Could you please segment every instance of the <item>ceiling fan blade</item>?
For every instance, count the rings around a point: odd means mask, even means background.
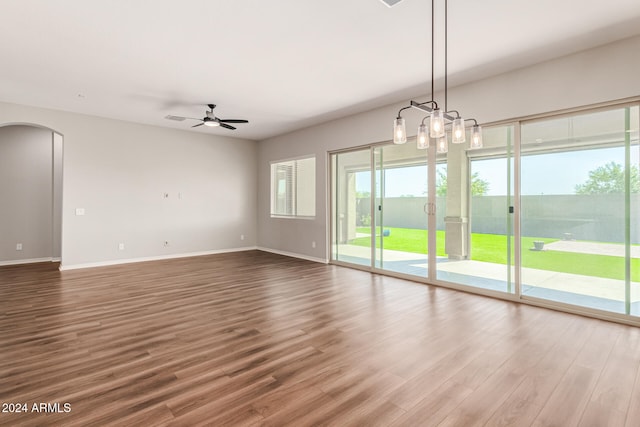
[[[249,123],[248,120],[240,119],[218,119],[219,122],[226,123]]]
[[[225,123],[220,123],[220,126],[228,129],[235,130],[236,128]]]
[[[179,121],[183,121],[187,118],[186,117],[170,115],[164,116],[166,117],[164,118],[168,120]]]
[[[198,127],[204,125],[204,123],[201,123],[197,124],[191,127],[193,128]]]
[[[164,117],[166,118],[164,119],[178,121],[183,121],[187,119],[190,120],[195,120],[202,121],[202,119],[201,118],[197,118],[178,116],[168,115]]]

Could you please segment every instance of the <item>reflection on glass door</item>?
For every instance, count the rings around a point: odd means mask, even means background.
[[[371,209],[372,182],[371,177],[371,155],[370,148],[351,152],[333,154],[331,158],[333,175],[332,205],[333,209],[332,216],[332,259],[339,261],[370,267],[372,256],[371,250],[372,246],[373,221]]]
[[[639,296],[637,291],[640,280],[638,266],[640,244],[637,231],[637,206],[631,206],[634,199],[637,204],[638,183],[638,107],[629,107],[527,123],[522,125],[521,162],[521,215],[522,295],[618,313],[638,313]]]
[[[408,143],[403,145],[388,145],[375,148],[376,168],[376,207],[377,212],[376,223],[376,267],[387,270],[426,278],[428,274],[428,201],[427,152],[416,148],[415,144]]]

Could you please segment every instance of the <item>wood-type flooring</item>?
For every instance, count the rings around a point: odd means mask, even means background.
[[[243,252],[59,272],[55,263],[0,267],[0,410],[0,425],[119,426],[308,426],[312,425],[359,426],[640,426],[640,329],[345,268],[305,261],[258,251]]]

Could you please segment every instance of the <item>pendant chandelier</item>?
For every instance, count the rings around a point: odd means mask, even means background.
[[[435,30],[435,0],[432,0],[431,9],[431,100],[421,103],[411,100],[409,106],[400,109],[394,123],[394,135],[393,140],[394,144],[403,144],[407,142],[407,137],[405,121],[401,114],[404,110],[413,108],[430,114],[423,118],[418,128],[416,143],[418,149],[428,149],[431,139],[436,145],[437,153],[448,153],[448,132],[451,136],[451,143],[460,144],[466,141],[466,121],[472,122],[470,138],[470,149],[482,148],[482,128],[475,119],[463,119],[457,110],[447,110],[447,36],[448,0],[444,0],[445,11],[444,16],[444,38],[445,42],[444,57],[445,74],[444,105],[444,112],[433,99],[434,95],[434,64]],[[428,125],[424,122],[429,118]]]

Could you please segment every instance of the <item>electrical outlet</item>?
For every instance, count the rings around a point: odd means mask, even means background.
[[[316,248],[316,242],[314,241],[312,241],[312,248]]]
[[[240,240],[245,240],[245,235],[243,234],[241,235],[240,236]]]
[[[16,246],[16,251],[21,251],[23,250],[23,246],[22,243],[17,243]]]
[[[123,243],[119,243],[118,248],[118,250],[122,251],[125,250],[125,244]]]

